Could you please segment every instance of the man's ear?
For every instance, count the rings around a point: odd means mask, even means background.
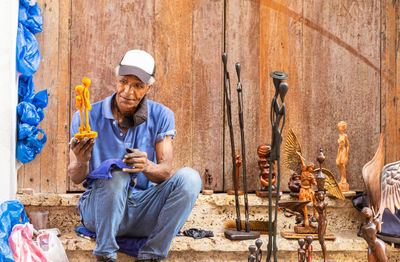
[[[147,85],[148,89],[146,93],[147,95],[149,93],[153,85],[149,85],[148,87]]]

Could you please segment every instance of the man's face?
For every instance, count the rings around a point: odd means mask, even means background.
[[[117,76],[116,83],[117,88],[116,89],[117,93],[116,96],[116,100],[118,107],[122,114],[129,115],[134,113],[138,105],[142,99],[150,90],[151,86],[148,86],[136,77],[137,76],[130,75],[125,76]]]

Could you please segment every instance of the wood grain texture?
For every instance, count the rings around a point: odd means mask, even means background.
[[[224,104],[223,89],[221,85],[222,70],[220,57],[223,49],[223,15],[224,9],[223,0],[214,1],[204,0],[194,1],[193,12],[193,59],[192,63],[193,99],[193,132],[192,136],[193,152],[193,167],[200,172],[204,181],[204,172],[206,167],[213,176],[213,191],[222,191],[223,189],[223,123],[222,117]]]
[[[379,67],[379,49],[380,5],[379,1],[304,1],[304,23],[303,32],[304,40],[303,49],[304,53],[303,72],[303,86],[307,93],[303,109],[304,119],[300,137],[306,158],[316,163],[315,159],[319,148],[322,147],[327,158],[324,165],[335,173],[339,179],[339,173],[335,163],[338,146],[337,142],[338,136],[337,123],[342,120],[348,123],[347,134],[350,142],[349,163],[347,167],[348,181],[351,189],[362,190],[361,167],[374,156],[376,142],[379,138],[380,126],[380,95],[379,84],[380,80]]]
[[[192,41],[193,3],[182,0],[177,1],[163,0],[155,0],[155,19],[154,24],[155,32],[154,39],[155,59],[157,64],[155,101],[159,102],[170,108],[174,112],[175,118],[175,127],[177,131],[177,135],[174,141],[174,149],[173,172],[185,166],[193,167],[193,147],[192,143],[193,125],[193,101],[192,74],[193,70],[192,65],[193,58],[192,51]]]
[[[399,59],[400,53],[399,49],[400,41],[400,6],[399,8],[400,2],[398,1],[381,0],[381,59],[380,57],[381,65],[381,130],[385,133],[386,147],[386,164],[398,160],[400,157],[400,118],[399,105],[400,89],[399,85],[400,75],[400,63]]]
[[[232,118],[235,140],[235,146],[241,150],[241,142],[238,112],[237,83],[237,76],[235,68],[235,62],[241,62],[241,80],[243,88],[243,106],[245,137],[248,191],[253,191],[259,188],[259,174],[257,148],[259,144],[258,137],[258,128],[257,123],[259,111],[259,83],[258,79],[259,75],[259,17],[260,3],[257,1],[244,1],[234,0],[232,1],[227,1],[226,14],[226,51],[228,58],[228,70],[230,74],[232,93],[231,92],[232,108]],[[224,176],[224,190],[232,189],[232,168],[231,149],[229,132],[229,128],[226,123],[225,127],[224,158],[225,165]],[[244,181],[241,174],[239,180],[240,189],[243,189],[242,181]],[[221,59],[221,55],[215,59]]]

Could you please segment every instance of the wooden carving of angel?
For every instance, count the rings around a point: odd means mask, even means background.
[[[369,198],[369,209],[372,210],[373,218],[371,218],[370,210],[364,214],[369,221],[370,226],[376,225],[376,230],[375,234],[381,230],[381,224],[384,211],[387,208],[393,215],[396,209],[400,209],[400,161],[391,163],[384,166],[385,150],[384,134],[382,133],[380,137],[380,140],[378,148],[372,160],[365,164],[362,171],[363,178]],[[379,241],[371,241],[371,239],[376,239],[376,236],[372,236],[371,234],[363,234],[363,236],[369,246],[368,257],[368,261],[387,261],[387,258],[383,248],[383,252]],[[378,210],[375,214],[374,210]],[[377,252],[379,247],[379,252]]]
[[[293,130],[291,128],[288,134],[286,143],[285,148],[285,155],[284,162],[289,169],[300,174],[301,174],[301,187],[299,197],[299,201],[312,200],[314,204],[314,213],[315,217],[317,216],[315,206],[317,202],[315,198],[315,192],[313,188],[312,190],[312,185],[317,185],[315,178],[315,174],[320,171],[318,167],[316,170],[314,164],[310,163],[306,164],[305,160],[302,154],[302,150],[299,142]],[[322,168],[322,172],[324,173],[326,178],[324,188],[331,194],[336,197],[340,199],[345,199],[332,172],[327,169]],[[305,206],[303,211],[305,216],[304,220],[305,222],[305,227],[309,227],[307,211],[307,207]]]

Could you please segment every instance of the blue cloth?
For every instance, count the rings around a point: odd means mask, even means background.
[[[103,256],[116,259],[116,253],[121,247],[116,239],[118,237],[147,237],[147,242],[140,248],[137,258],[142,259],[161,259],[166,258],[172,241],[186,221],[193,207],[201,188],[201,180],[198,172],[190,168],[184,168],[175,173],[172,177],[160,184],[142,191],[134,191],[130,190],[131,175],[116,169],[112,171],[112,178],[107,180],[98,179],[93,182],[93,187],[85,192],[81,197],[78,208],[80,212],[82,222],[88,230],[96,233],[96,248],[93,253],[98,256]]]
[[[89,174],[83,184],[84,187],[88,189],[91,188],[92,182],[96,179],[103,179],[107,180],[112,178],[111,171],[117,168],[121,169],[126,168],[130,168],[132,167],[126,165],[122,160],[118,159],[108,159],[100,164],[100,166],[98,167]],[[135,177],[136,179],[136,173],[131,173],[131,180],[132,182]],[[131,184],[132,187],[135,184]]]
[[[101,163],[109,159],[122,159],[126,153],[126,147],[135,148],[147,153],[148,159],[156,163],[155,146],[156,143],[163,140],[166,136],[170,136],[174,137],[176,133],[175,128],[174,114],[170,109],[160,104],[147,99],[148,115],[147,121],[134,128],[130,128],[126,134],[121,130],[113,116],[111,109],[111,102],[115,94],[111,95],[103,100],[92,105],[92,109],[89,113],[89,117],[91,129],[98,132],[98,137],[95,138],[95,144],[92,151],[92,156],[89,165],[89,171],[91,172],[101,165]],[[138,173],[136,185],[132,190],[143,190],[155,185],[147,179],[143,173]],[[78,110],[74,115],[71,124],[71,138],[77,133],[80,125],[80,115]]]
[[[119,251],[131,256],[137,257],[139,249],[147,240],[145,237],[139,238],[117,237],[116,240],[119,247]],[[77,227],[76,226],[75,230],[77,233],[82,234],[89,237],[93,239],[96,239],[96,234],[88,230],[85,226],[82,225]]]

